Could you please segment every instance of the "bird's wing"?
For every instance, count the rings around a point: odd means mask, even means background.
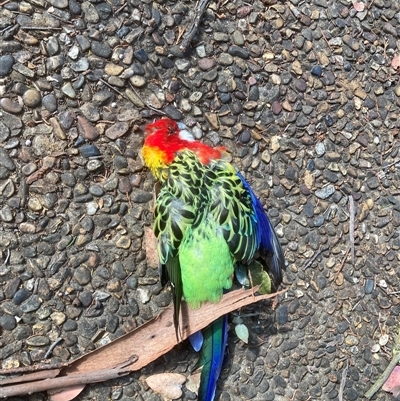
[[[280,284],[282,280],[282,271],[285,267],[285,261],[283,251],[280,243],[274,228],[258,198],[256,196],[250,186],[241,174],[238,171],[237,174],[250,196],[257,222],[256,226],[259,246],[260,250],[266,254],[271,259],[272,263],[269,263],[268,269],[276,286]]]
[[[210,212],[223,231],[225,239],[229,247],[230,251],[236,260],[246,263],[252,259],[259,246],[259,238],[257,226],[257,217],[252,202],[251,195],[232,166],[226,161],[221,160],[211,165],[211,169],[207,176],[206,184],[210,193]]]
[[[176,329],[178,325],[181,300],[183,294],[181,272],[181,268],[178,255],[181,244],[189,227],[192,227],[198,217],[199,208],[199,204],[202,198],[201,194],[203,183],[201,171],[202,165],[194,156],[192,152],[182,152],[177,155],[174,161],[169,167],[161,176],[161,189],[156,200],[154,215],[154,232],[158,240],[158,251],[160,262],[166,271],[169,279],[172,285],[174,304],[174,321]]]

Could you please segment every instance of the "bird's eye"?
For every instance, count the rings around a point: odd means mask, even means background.
[[[175,130],[174,126],[170,125],[168,128],[168,134],[171,135],[175,134],[176,130]]]

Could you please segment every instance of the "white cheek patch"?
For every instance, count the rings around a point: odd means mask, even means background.
[[[179,138],[190,142],[195,141],[195,139],[193,135],[188,129],[186,125],[180,122],[178,123],[179,131]]]

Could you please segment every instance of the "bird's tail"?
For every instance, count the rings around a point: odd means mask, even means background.
[[[203,344],[199,362],[199,366],[202,366],[202,370],[200,380],[200,385],[198,395],[198,401],[213,401],[215,396],[217,382],[222,368],[227,340],[228,333],[227,326],[227,315],[224,315],[216,320],[203,330]]]

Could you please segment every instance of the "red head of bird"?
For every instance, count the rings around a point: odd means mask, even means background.
[[[189,132],[183,124],[179,124],[171,119],[161,119],[146,126],[146,136],[142,152],[143,158],[145,163],[150,169],[155,177],[159,178],[162,170],[167,167],[174,159],[178,152],[185,150],[190,150],[195,153],[199,160],[204,164],[209,164],[212,159],[226,158],[226,150],[222,147],[213,148],[194,139],[193,135]]]

